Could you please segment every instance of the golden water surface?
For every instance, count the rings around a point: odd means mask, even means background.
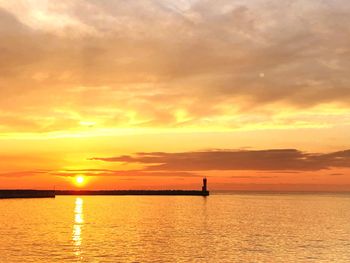
[[[8,263],[25,262],[350,262],[350,195],[264,194],[216,194],[208,197],[170,196],[60,196],[53,199],[26,199],[0,200],[0,262]]]

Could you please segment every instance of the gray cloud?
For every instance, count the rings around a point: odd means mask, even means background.
[[[145,171],[199,171],[222,170],[238,170],[297,171],[315,171],[333,168],[350,168],[350,150],[336,152],[323,154],[321,153],[308,153],[292,149],[272,149],[270,150],[221,150],[175,153],[156,152],[146,153],[139,153],[133,156],[128,155],[106,158],[94,158],[91,160],[99,160],[108,162],[139,163],[145,165]]]
[[[286,174],[297,174],[308,171],[330,170],[334,168],[350,168],[350,150],[341,151],[329,153],[308,153],[293,149],[244,150],[229,150],[214,150],[191,152],[168,153],[164,152],[143,152],[132,155],[125,155],[113,157],[98,157],[92,158],[89,160],[108,162],[113,162],[129,164],[133,163],[143,165],[142,169],[126,170],[100,169],[101,168],[85,169],[43,170],[33,170],[9,172],[0,173],[0,177],[12,177],[35,176],[43,175],[52,176],[72,177],[77,175],[94,176],[101,176],[136,177],[140,176],[159,177],[203,177],[203,172],[214,171],[226,171],[245,170],[263,172],[271,175],[228,175],[232,179],[253,178],[270,179],[279,177],[275,173]],[[341,173],[337,172],[328,175],[333,176],[344,175]]]

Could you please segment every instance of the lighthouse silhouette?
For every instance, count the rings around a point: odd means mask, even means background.
[[[207,192],[207,178],[205,177],[204,176],[203,181],[202,192]]]

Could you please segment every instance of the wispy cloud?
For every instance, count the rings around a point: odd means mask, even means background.
[[[268,150],[219,150],[192,152],[170,153],[160,152],[142,153],[138,153],[132,156],[128,155],[113,157],[101,158],[93,158],[93,160],[99,160],[108,162],[139,163],[145,165],[145,171],[200,171],[223,170],[241,170],[270,171],[315,171],[333,168],[350,168],[350,150],[327,153],[308,153],[293,149],[270,149]]]
[[[48,170],[31,170],[29,171],[22,171],[4,172],[0,173],[0,177],[20,177],[33,176],[44,175],[50,173],[50,171]]]
[[[197,177],[201,175],[189,172],[175,171],[155,171],[133,170],[120,170],[98,169],[81,169],[79,170],[69,170],[55,171],[51,171],[49,174],[57,176],[67,176],[69,177],[84,174],[82,175],[89,176],[110,176],[127,177],[140,176],[159,177],[157,176],[166,177]]]
[[[50,169],[20,170],[0,173],[0,177],[48,176],[71,177],[79,175],[103,177],[104,176],[127,177],[196,177],[209,176],[238,179],[268,179],[279,178],[279,175],[285,175],[302,174],[305,172],[316,172],[322,170],[329,170],[334,172],[327,176],[337,176],[344,175],[344,173],[335,172],[333,169],[344,168],[350,168],[350,150],[340,151],[328,153],[310,153],[292,149],[243,150],[218,150],[199,151],[174,153],[158,152],[142,152],[131,155],[124,155],[112,157],[95,157],[88,160],[99,161],[110,163],[118,163],[117,167],[124,167],[119,164],[138,164],[143,168],[127,170],[123,169],[85,168],[83,169]],[[253,174],[244,174],[232,175],[232,173],[225,173],[225,171],[253,171]],[[266,175],[261,175],[261,173],[266,173]],[[212,174],[213,171],[218,174]]]
[[[133,170],[121,170],[99,169],[79,169],[75,170],[67,169],[62,170],[36,170],[24,171],[4,172],[0,173],[0,177],[7,177],[11,178],[16,177],[39,176],[50,176],[69,177],[73,177],[78,175],[91,176],[103,177],[103,176],[130,177],[183,177],[201,177],[201,175],[196,173],[189,172],[175,171],[155,171]]]

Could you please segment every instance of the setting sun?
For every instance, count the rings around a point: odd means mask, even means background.
[[[76,176],[74,181],[77,186],[81,186],[85,184],[85,177],[83,176]]]

